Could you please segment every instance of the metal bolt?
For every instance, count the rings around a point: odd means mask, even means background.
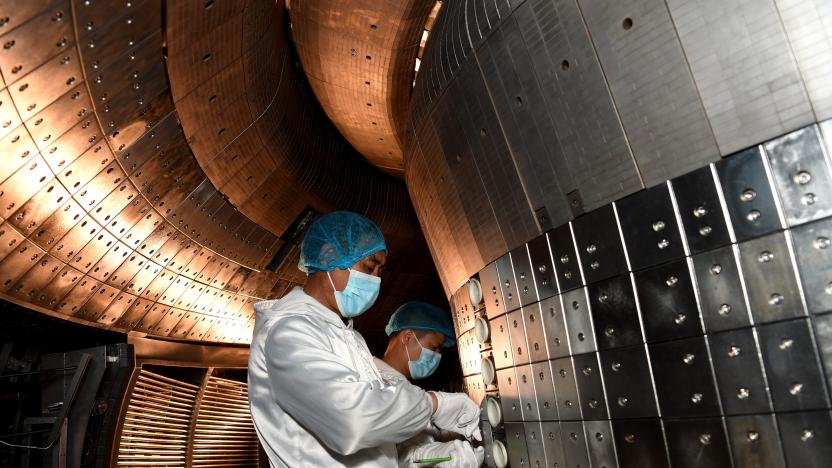
[[[790,386],[789,390],[790,394],[795,395],[795,396],[802,392],[803,386],[804,385],[799,382],[795,382],[790,385]]]
[[[588,366],[584,366],[582,370],[582,373],[587,376],[591,375],[592,373],[592,368]]]
[[[602,303],[606,303],[608,300],[608,295],[605,293],[601,293],[598,297],[598,301]]]
[[[815,204],[817,200],[817,196],[813,193],[810,192],[805,194],[801,197],[801,203],[807,206],[810,206]]]
[[[751,210],[747,215],[746,217],[749,222],[755,222],[760,218],[761,214],[758,210]]]
[[[686,315],[681,313],[678,313],[674,319],[674,322],[678,325],[682,325],[686,320]]]
[[[794,340],[789,338],[782,338],[779,347],[782,350],[786,350],[792,347],[794,343]]]
[[[565,254],[560,257],[560,259],[561,263],[565,264],[569,262],[569,256]]]
[[[666,248],[670,245],[670,241],[667,239],[662,239],[657,243],[657,247],[662,250]]]
[[[618,405],[622,407],[626,407],[628,405],[629,401],[627,397],[621,396],[623,397],[619,397],[617,400]]]
[[[748,399],[750,395],[750,391],[747,387],[742,387],[738,389],[737,396],[738,399],[743,400]]]
[[[700,218],[706,215],[707,213],[707,209],[703,206],[700,205],[695,208],[694,207],[693,214],[696,218]]]
[[[621,363],[616,361],[611,364],[611,369],[616,372],[620,371],[621,367]]]
[[[758,256],[758,262],[763,263],[767,263],[774,259],[774,254],[769,251],[762,251]]]
[[[538,266],[538,271],[541,273],[545,273],[547,270],[547,266],[544,264],[542,264]]]
[[[770,305],[774,306],[778,306],[782,304],[784,301],[784,296],[778,293],[772,293],[768,301]]]
[[[701,393],[695,393],[691,395],[691,402],[695,404],[698,404],[702,402],[703,396]]]
[[[755,199],[757,194],[754,190],[749,188],[743,191],[740,196],[740,200],[743,202],[749,202]]]
[[[695,359],[695,355],[691,353],[688,353],[683,356],[683,362],[687,365],[691,365]]]
[[[594,409],[597,408],[598,404],[598,401],[594,399],[590,399],[588,403],[589,407]]]
[[[598,432],[597,432],[595,434],[596,441],[597,439],[600,443],[601,442],[604,440],[604,436],[602,433]]]
[[[746,437],[749,442],[754,442],[758,440],[759,438],[759,434],[757,431],[751,430],[747,432]]]
[[[593,270],[597,270],[600,266],[600,263],[597,261],[593,261],[590,265],[590,266]]]
[[[719,264],[713,264],[710,269],[710,273],[713,275],[718,275],[721,273],[722,269],[721,265]]]
[[[814,247],[821,250],[827,249],[832,243],[829,238],[821,236],[814,240]]]
[[[635,443],[636,439],[636,437],[635,435],[631,433],[627,433],[624,437],[625,442],[631,444]]]
[[[801,441],[806,442],[814,438],[814,433],[812,429],[808,428],[804,428],[802,432],[801,433]]]
[[[709,226],[703,226],[703,227],[699,229],[699,232],[700,236],[705,237],[709,236],[712,232],[712,228]]]
[[[699,440],[702,445],[710,445],[711,441],[711,435],[708,433],[704,433],[700,435]]]
[[[564,277],[567,279],[571,279],[572,277],[573,276],[571,271],[568,271],[564,272]]]
[[[811,182],[812,178],[811,174],[806,171],[798,171],[793,177],[794,182],[799,185],[805,185]]]
[[[678,278],[675,276],[669,276],[666,280],[666,282],[667,286],[671,287],[675,286],[678,282]]]
[[[607,337],[611,337],[614,336],[615,332],[615,331],[613,328],[607,327],[604,332],[604,333]]]
[[[727,316],[731,312],[732,308],[729,304],[721,304],[718,311],[719,315],[723,316]]]
[[[592,254],[593,254],[596,252],[597,248],[595,244],[590,244],[590,245],[586,247],[586,249],[587,253]]]
[[[652,226],[653,230],[656,232],[662,231],[666,226],[664,222],[660,220],[659,220],[655,222],[654,222]]]

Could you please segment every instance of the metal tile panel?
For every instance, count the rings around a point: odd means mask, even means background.
[[[790,467],[820,468],[827,466],[832,457],[832,414],[828,411],[814,411],[816,412],[788,413],[777,414],[777,419],[782,439],[785,457]]]
[[[517,292],[521,305],[526,306],[537,302],[538,298],[535,286],[535,281],[526,244],[523,245],[511,251],[511,260],[514,272]]]
[[[563,420],[560,424],[567,467],[585,467],[589,466],[589,459],[585,433],[583,423],[579,421],[572,422]]]
[[[497,383],[500,394],[500,400],[502,411],[504,421],[523,421],[518,382],[516,377],[515,368],[502,369],[497,371]]]
[[[496,264],[500,287],[502,288],[502,294],[504,301],[506,311],[510,312],[521,307],[521,302],[518,296],[518,290],[510,254],[506,254],[496,260]]]
[[[597,350],[589,303],[587,299],[587,289],[583,287],[565,293],[561,296],[562,298],[569,342],[571,350],[573,354],[590,352]]]
[[[743,327],[750,325],[750,318],[745,291],[740,274],[738,259],[738,248],[734,246],[728,246],[706,252],[693,256],[692,260],[697,284],[704,325],[707,332],[712,332]]]
[[[767,381],[763,371],[761,357],[754,331],[750,328],[736,330],[710,335],[708,342],[721,398],[723,411],[727,415],[773,412]]]
[[[523,310],[517,310],[507,314],[506,319],[509,330],[509,334],[514,365],[518,366],[530,362],[526,335],[526,331],[524,325]],[[496,345],[494,350],[497,350]]]
[[[704,336],[658,344],[653,344],[649,346],[652,369],[662,417],[678,417],[719,416],[721,411],[706,343]]]
[[[807,319],[797,319],[791,321],[762,325],[758,329],[761,350],[775,411],[790,411],[829,408],[829,395],[817,353],[810,324]]]
[[[792,239],[800,277],[809,311],[813,313],[819,313],[832,310],[832,247],[832,218],[823,221],[807,224],[791,230]]]
[[[554,296],[540,302],[541,311],[546,339],[547,351],[549,358],[553,359],[570,355],[569,342],[567,337],[566,324],[560,296]]]
[[[544,443],[544,437],[540,422],[524,422],[524,428],[529,459],[528,466],[533,467],[547,467]]]
[[[637,345],[644,342],[631,275],[623,275],[591,285],[587,287],[596,339],[599,350]]]
[[[739,244],[740,260],[750,303],[752,315],[756,324],[806,315],[806,311],[801,292],[796,276],[788,231],[769,235]]]
[[[604,385],[609,404],[610,418],[615,419],[641,417],[655,417],[659,414],[646,352],[644,346],[624,348],[599,352]],[[622,466],[628,466],[622,460]]]
[[[739,467],[758,468],[785,468],[785,462],[779,437],[773,414],[765,414],[749,416],[731,416],[726,418],[726,424],[731,445],[734,463]]]
[[[552,261],[551,254],[549,250],[548,238],[545,234],[537,237],[528,243],[529,254],[535,283],[539,298],[543,300],[559,293],[555,276],[556,275]]]
[[[507,422],[505,425],[506,433],[506,439],[510,466],[514,466],[521,467],[528,466],[529,455],[526,443],[526,438],[524,424],[520,422],[512,423]]]
[[[616,455],[615,444],[610,421],[583,421],[589,453],[590,462],[591,466],[595,467],[618,468],[618,461]]]
[[[702,334],[702,326],[688,263],[683,259],[635,274],[635,283],[647,341],[652,342],[694,336]]]
[[[664,1],[652,0],[610,4],[601,0],[580,0],[579,4],[617,108],[645,186],[649,187],[680,174],[693,170],[717,159],[719,152],[673,24]],[[643,70],[657,70],[647,75]]]
[[[684,256],[685,252],[679,226],[667,183],[649,189],[615,202],[629,261],[633,271],[639,270]]]
[[[672,466],[679,468],[722,468],[732,466],[730,452],[722,418],[709,418],[707,419],[665,420],[665,430]]]
[[[536,303],[522,309],[522,313],[528,347],[528,355],[531,362],[536,362],[548,360],[547,343],[544,328],[542,313],[540,304]]]
[[[619,460],[619,465],[623,468],[648,466],[652,468],[670,468],[664,438],[663,429],[659,419],[635,419],[633,420],[617,420],[612,422],[614,438]]]
[[[575,377],[573,364],[571,358],[566,357],[550,361],[554,380],[555,392],[558,403],[558,414],[561,421],[582,419],[580,403]]]
[[[486,265],[479,273],[479,278],[483,293],[486,310],[489,319],[495,318],[505,312],[505,308],[502,295],[502,288],[497,271],[496,262]]]
[[[574,231],[576,244],[587,285],[628,271],[615,213],[612,205],[610,204],[579,217],[573,221],[572,226]]]
[[[490,320],[489,327],[494,357],[494,363],[497,369],[508,367],[514,365],[512,347],[510,339],[510,330],[506,315]]]
[[[594,419],[608,419],[608,414],[606,404],[607,400],[605,396],[602,382],[600,364],[597,352],[572,356],[573,360],[583,418],[587,420]]]
[[[728,157],[715,163],[731,224],[737,241],[741,241],[767,234],[783,227],[779,210],[773,190],[770,184],[760,147],[754,147]]]
[[[562,433],[560,423],[556,421],[544,422],[540,423],[544,442],[544,446],[548,467],[567,467],[566,462],[564,449],[562,439]]]
[[[532,364],[532,372],[536,396],[538,401],[538,407],[540,415],[540,419],[544,421],[551,421],[559,419],[554,384],[554,379],[549,361]]]
[[[713,165],[708,165],[672,180],[671,185],[674,194],[686,239],[691,253],[697,253],[716,248],[731,243],[729,228],[726,223],[726,213],[723,212],[720,194],[717,190],[716,174]]]
[[[818,127],[813,125],[765,143],[763,146],[770,165],[773,180],[778,190],[787,224],[793,226],[832,215],[832,171],[829,166],[830,162],[825,155]]]
[[[538,406],[538,401],[535,392],[535,375],[530,365],[515,367],[517,382],[523,418],[524,421],[538,421],[541,419]]]
[[[578,257],[576,253],[569,225],[565,224],[547,233],[553,262],[554,262],[556,271],[559,290],[563,292],[576,288],[583,284],[580,269]]]
[[[832,388],[832,314],[827,314],[817,317],[813,320],[815,335],[821,359],[823,363],[827,381],[829,388]]]

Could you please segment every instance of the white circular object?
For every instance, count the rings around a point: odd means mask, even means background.
[[[496,398],[487,395],[485,407],[487,416],[489,422],[492,427],[498,427],[502,422],[502,411],[500,403]]]
[[[494,384],[496,375],[495,368],[492,359],[487,357],[482,359],[481,364],[481,372],[483,380],[486,385],[490,385]]]
[[[467,283],[470,302],[475,306],[481,303],[483,299],[482,290],[479,280],[475,278],[470,278]]]
[[[505,446],[502,442],[498,440],[494,440],[492,447],[492,454],[496,468],[505,468],[508,464],[508,460],[507,451]]]
[[[475,322],[475,336],[480,343],[485,343],[489,341],[490,337],[490,329],[488,321],[482,317],[478,317]]]

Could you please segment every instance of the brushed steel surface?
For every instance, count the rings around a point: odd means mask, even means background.
[[[670,467],[665,443],[663,429],[659,419],[628,419],[612,421],[612,425],[615,443],[618,454],[620,467],[625,468],[647,466],[659,468]]]
[[[688,337],[702,334],[702,325],[688,262],[683,259],[634,274],[635,284],[642,317],[646,341],[651,342]]]
[[[541,420],[538,404],[538,400],[535,391],[535,373],[530,365],[524,365],[515,368],[520,401],[522,411],[523,421],[537,421]]]
[[[548,355],[550,359],[553,359],[570,355],[569,341],[567,335],[566,324],[561,300],[561,296],[554,296],[540,302],[541,313],[543,321]]]
[[[591,467],[592,466],[611,468],[616,468],[618,464],[612,430],[611,421],[584,421],[584,426],[588,448]]]
[[[559,289],[562,293],[575,288],[583,284],[578,257],[576,253],[569,225],[565,224],[547,233],[552,257],[555,267]]]
[[[738,260],[739,249],[735,245],[724,247],[699,254],[692,257],[704,325],[707,332],[712,332],[737,328],[750,325],[750,318],[745,289],[743,285]]]
[[[551,361],[551,366],[558,405],[558,413],[560,421],[577,420],[582,419],[581,412],[581,408],[575,376],[573,363],[570,357],[556,359]]]
[[[707,467],[720,468],[733,466],[723,421],[720,417],[703,419],[667,420],[665,424],[665,429],[672,467]]]
[[[515,368],[511,367],[497,371],[497,384],[500,394],[500,401],[504,421],[523,421],[522,409],[521,406],[519,388]]]
[[[585,433],[582,422],[578,421],[563,421],[560,423],[566,462],[566,466],[575,468],[589,466],[589,459]]]
[[[597,350],[589,302],[587,299],[587,288],[583,287],[565,293],[561,296],[570,348],[573,354],[589,352]]]
[[[716,185],[715,171],[712,164],[671,180],[671,186],[674,194],[686,239],[691,253],[696,253],[716,248],[731,243],[729,228],[726,224],[726,215],[722,209],[722,201]]]
[[[506,321],[509,331],[509,336],[514,365],[519,366],[530,362],[527,340],[527,335],[524,324],[524,314],[522,309],[511,312],[506,315]]]
[[[597,353],[587,353],[573,356],[573,361],[583,419],[588,420],[593,420],[608,419],[606,399],[601,378],[601,372],[599,359]]]
[[[671,418],[705,416],[719,416],[721,409],[705,337],[696,337],[664,343],[650,345],[649,350],[655,384],[662,417]]]
[[[512,423],[508,422],[505,424],[507,448],[510,466],[528,466],[529,455],[526,443],[526,437],[524,424],[518,422]]]
[[[538,302],[538,297],[535,285],[535,281],[529,255],[526,243],[511,251],[511,259],[512,265],[515,275],[515,282],[518,298],[522,306],[526,306]]]
[[[609,350],[599,352],[604,387],[609,403],[609,412],[612,419],[647,417],[655,417],[659,415],[649,363],[644,344],[642,346]],[[622,460],[622,466],[626,465]],[[617,439],[616,445],[620,444]]]
[[[774,414],[763,414],[750,416],[730,416],[725,418],[735,466],[753,468],[785,468],[785,463]]]
[[[755,332],[750,328],[736,330],[709,335],[708,343],[721,399],[723,412],[727,415],[742,414],[764,413],[773,411],[767,380],[763,370],[761,356]]]
[[[559,419],[558,414],[557,403],[554,385],[554,379],[551,367],[550,361],[533,363],[531,366],[536,398],[537,398],[539,414],[542,421],[554,421]]]
[[[677,219],[667,184],[662,184],[650,189],[634,194],[615,203],[630,264],[633,271],[639,270],[684,256],[685,252]]]
[[[562,438],[561,423],[556,421],[545,421],[541,423],[541,430],[543,435],[544,447],[547,462],[549,467],[566,467],[566,461]]]
[[[544,321],[540,303],[536,303],[522,309],[522,313],[528,347],[528,354],[530,362],[536,362],[548,360],[547,342],[547,338],[544,331]]]
[[[636,345],[644,342],[631,275],[624,275],[587,286],[587,290],[591,307],[593,324],[598,348],[602,350]]]
[[[556,273],[553,266],[551,254],[549,250],[548,236],[546,234],[536,237],[527,244],[528,246],[532,271],[538,295],[541,301],[555,295],[559,292],[555,277]]]
[[[777,415],[777,419],[786,460],[789,466],[798,466],[810,468],[819,468],[826,465],[832,456],[832,415],[829,410],[821,411],[794,413],[783,413]]]
[[[495,261],[502,291],[506,310],[508,313],[521,307],[521,301],[518,295],[518,290],[516,282],[510,254],[506,254]]]
[[[832,251],[830,243],[832,236],[832,220],[828,219],[795,228],[791,231],[796,260],[808,309],[813,313],[820,313],[832,310]]]
[[[587,284],[591,284],[627,271],[627,265],[618,229],[617,219],[613,208],[610,204],[579,217],[572,223],[577,249],[580,254],[582,269]]]

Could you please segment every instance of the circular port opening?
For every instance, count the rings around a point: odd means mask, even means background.
[[[498,427],[502,422],[502,411],[501,406],[499,402],[496,398],[488,396],[486,399],[486,411],[487,417],[489,422],[492,427]]]
[[[486,385],[490,385],[494,384],[496,375],[494,366],[493,361],[489,358],[483,358],[481,364],[481,372],[483,380]]]
[[[489,341],[490,337],[490,330],[488,322],[484,317],[478,317],[475,322],[475,336],[480,343],[485,343]]]
[[[495,465],[498,468],[505,468],[508,464],[508,460],[507,451],[505,446],[500,440],[494,440],[492,447],[492,453]]]
[[[479,304],[483,301],[482,289],[479,280],[475,278],[471,278],[467,283],[468,286],[469,298],[471,302],[475,306]]]

